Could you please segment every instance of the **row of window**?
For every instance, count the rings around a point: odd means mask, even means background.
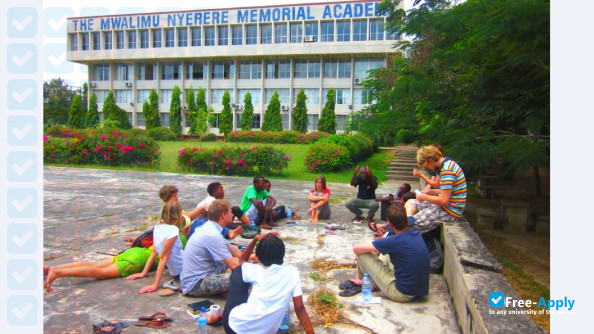
[[[396,34],[385,33],[384,26],[384,18],[370,19],[343,20],[333,21],[288,22],[244,25],[228,25],[197,27],[188,27],[142,30],[121,30],[117,31],[70,33],[70,41],[71,51],[79,51],[79,36],[81,40],[80,50],[99,50],[148,48],[202,46],[213,46],[271,44],[297,43],[308,42],[344,42],[355,41],[396,40]]]
[[[291,74],[296,78],[320,78],[323,74],[323,78],[350,78],[354,70],[354,77],[362,78],[367,77],[369,71],[383,66],[383,58],[355,58],[353,70],[351,59],[295,59],[292,66],[290,60],[273,60],[236,61],[185,62],[160,63],[136,63],[136,80],[156,80],[158,70],[162,80],[179,80],[183,77],[182,70],[185,65],[185,79],[192,80],[206,80],[210,67],[210,78],[215,79],[236,79],[236,65],[238,69],[237,79],[261,79],[264,73],[266,79],[276,79],[291,78]],[[115,80],[127,81],[132,80],[133,64],[115,64]],[[98,64],[93,66],[92,78],[96,81],[110,81],[110,64]]]

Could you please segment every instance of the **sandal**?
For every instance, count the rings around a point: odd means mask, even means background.
[[[93,324],[93,333],[96,334],[109,334],[113,333],[117,334],[121,332],[121,329],[129,327],[128,323],[125,322],[121,322],[117,320],[105,320],[101,323],[95,324]]]
[[[171,321],[168,321],[160,319],[154,319],[156,320],[144,321],[137,321],[133,323],[135,326],[144,327],[154,328],[156,329],[169,327],[171,325]]]
[[[345,297],[349,297],[357,294],[361,292],[362,291],[362,287],[360,286],[357,286],[350,288],[340,292],[339,295],[340,296]]]
[[[354,283],[349,280],[348,280],[344,282],[339,284],[339,289],[341,290],[345,290],[350,289],[356,286]]]
[[[148,321],[157,320],[168,321],[172,321],[172,318],[166,316],[165,312],[156,312],[156,313],[150,316],[142,316],[138,317],[139,320]]]
[[[173,290],[169,288],[163,288],[165,289],[161,289],[158,293],[158,295],[162,297],[169,296],[176,294],[178,292],[175,290]]]
[[[372,221],[369,221],[368,226],[370,230],[374,232],[378,232],[377,224]]]
[[[364,219],[362,216],[356,216],[350,220],[356,221],[360,221]]]

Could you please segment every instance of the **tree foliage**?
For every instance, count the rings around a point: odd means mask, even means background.
[[[95,92],[90,95],[89,102],[89,106],[88,110],[85,115],[85,128],[95,128],[99,127],[100,121],[98,110],[97,99]]]
[[[188,120],[190,124],[190,128],[188,132],[188,134],[192,135],[196,135],[197,134],[196,129],[194,125],[196,123],[195,119],[197,116],[197,109],[195,99],[195,95],[194,91],[192,87],[190,87],[187,92],[186,97],[186,105],[188,108]]]
[[[331,134],[336,134],[336,127],[335,104],[335,96],[334,89],[330,88],[327,93],[325,105],[322,111],[322,114],[319,120],[318,125],[318,131],[325,132]]]
[[[81,97],[81,110],[83,114],[86,114],[88,110],[88,98],[89,100],[88,91],[88,87],[87,83],[84,83],[82,88]]]
[[[208,110],[208,107],[206,101],[206,94],[203,88],[201,87],[200,87],[197,92],[196,95],[196,110]]]
[[[254,106],[253,108],[251,93],[249,93],[249,92],[245,94],[244,101],[244,110],[242,114],[241,123],[241,129],[244,131],[252,130],[253,122],[253,114]]]
[[[44,123],[49,124],[66,124],[68,119],[68,113],[75,95],[78,95],[76,91],[71,88],[65,81],[64,79],[59,78],[55,78],[48,81],[44,81],[43,86],[43,99]]]
[[[300,89],[299,93],[297,94],[296,105],[293,112],[293,125],[292,130],[302,133],[307,133],[309,124],[309,121],[307,113],[307,107],[306,103],[307,97],[303,89]]]
[[[159,109],[158,110],[159,99],[157,93],[155,89],[151,89],[148,100],[149,108],[147,109],[143,108],[143,117],[145,118],[145,122],[146,130],[150,130],[157,127],[161,126],[160,120]]]
[[[180,87],[176,86],[173,88],[170,106],[170,130],[178,136],[182,135],[182,126],[181,103],[181,92]]]
[[[225,136],[232,131],[233,127],[231,110],[230,103],[230,95],[228,91],[225,91],[222,100],[223,109],[219,116],[219,128],[220,132]]]
[[[132,126],[129,120],[128,113],[123,109],[117,106],[115,102],[113,91],[110,91],[103,104],[103,109],[104,121],[111,122],[115,122],[112,124],[117,124],[117,127],[124,129],[131,129]]]
[[[75,95],[72,102],[68,115],[68,119],[67,124],[70,128],[80,129],[84,127],[84,115],[80,103],[80,95]]]
[[[262,131],[282,131],[282,119],[280,113],[280,100],[279,95],[277,90],[273,94],[265,112],[263,124],[261,128]]]

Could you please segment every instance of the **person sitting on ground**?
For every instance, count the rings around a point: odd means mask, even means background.
[[[427,191],[431,189],[435,189],[439,188],[440,180],[440,170],[438,169],[430,171],[435,175],[432,175],[430,179],[423,173],[417,169],[413,169],[413,176],[421,178],[425,181],[426,185],[423,191]],[[441,153],[441,154],[445,156],[442,146],[437,142],[434,143],[430,145],[438,149]]]
[[[224,328],[226,333],[276,333],[283,320],[284,315],[291,298],[293,301],[295,313],[306,333],[314,333],[310,319],[302,299],[302,291],[299,271],[293,266],[284,264],[285,245],[275,232],[260,234],[253,239],[244,252],[241,258],[242,264],[234,269],[230,277],[231,281],[225,307],[223,314],[209,316],[208,322],[213,323],[222,318]],[[247,260],[257,242],[256,255],[262,265],[248,263]]]
[[[308,200],[310,201],[310,209],[308,210],[308,214],[311,215],[310,222],[317,222],[321,219],[326,219],[330,217],[331,212],[329,204],[330,190],[326,186],[326,181],[324,176],[318,176],[315,181],[315,189],[311,190],[308,196]]]
[[[439,189],[431,189],[422,193],[417,195],[415,200],[408,201],[405,205],[406,212],[409,217],[409,224],[417,228],[428,229],[443,223],[457,221],[461,218],[465,208],[467,193],[467,187],[464,173],[460,166],[454,161],[446,157],[434,146],[426,146],[419,149],[417,153],[417,163],[419,167],[433,170],[440,169],[440,180]]]
[[[221,234],[222,229],[232,223],[233,214],[229,203],[221,199],[213,201],[208,210],[208,221],[194,232],[188,241],[183,254],[183,264],[180,279],[183,294],[193,297],[216,295],[226,293],[229,288],[229,270],[235,269],[240,263],[241,251],[235,246],[229,244]]]
[[[379,238],[384,237],[388,235],[395,234],[387,222],[386,224],[379,224],[375,225],[377,229],[374,233],[375,237]],[[405,192],[401,197],[399,200],[395,200],[392,205],[396,205],[404,207],[404,206],[409,200],[417,198],[416,197],[416,193],[412,192]],[[373,227],[370,228],[373,230]],[[372,226],[372,224],[369,225]]]
[[[343,290],[339,295],[344,296],[351,296],[361,291],[361,278],[367,273],[372,283],[372,290],[379,290],[388,298],[397,302],[408,302],[416,298],[427,295],[429,290],[429,282],[430,266],[428,250],[419,231],[408,226],[405,210],[401,206],[391,205],[386,210],[389,224],[396,234],[370,242],[356,244],[352,250],[357,256],[357,277],[341,284],[339,287]],[[394,269],[392,270],[378,258],[378,253],[388,254]]]
[[[373,176],[368,166],[363,166],[361,169],[358,165],[355,170],[350,184],[354,187],[358,187],[358,193],[356,198],[349,199],[345,204],[348,210],[355,214],[354,220],[359,221],[363,220],[361,208],[369,208],[367,219],[369,223],[372,223],[375,214],[379,207],[379,205],[376,201],[375,189],[378,187],[378,182],[377,177]]]
[[[407,192],[410,192],[411,188],[410,184],[404,182],[398,189],[396,193],[394,194],[389,193],[384,196],[376,198],[376,201],[381,203],[380,206],[380,220],[387,221],[385,211],[388,206],[401,199],[402,195]]]
[[[183,233],[187,220],[183,217],[181,205],[175,201],[169,201],[164,205],[159,222],[154,228],[153,233],[153,245],[152,252],[142,272],[126,277],[127,281],[145,277],[151,268],[151,264],[158,256],[160,260],[155,277],[154,283],[146,286],[140,289],[139,293],[148,293],[158,290],[160,281],[166,265],[170,275],[174,277],[179,276],[182,270],[183,256],[183,243],[179,233]]]
[[[275,207],[274,207],[271,212],[273,221],[273,226],[279,226],[276,222],[277,220],[287,218],[286,209],[284,205],[280,205]],[[265,188],[268,193],[271,194],[271,181],[267,179],[265,179]],[[295,206],[292,210],[293,215],[293,219],[299,219],[297,215],[297,209]],[[268,200],[269,199],[265,199],[261,202],[265,205]]]
[[[262,228],[271,229],[274,224],[272,214],[272,210],[277,201],[268,193],[268,192],[265,188],[265,178],[261,176],[256,176],[253,180],[253,185],[247,188],[242,199],[240,208],[250,221],[253,221]],[[266,199],[265,203],[262,202]]]

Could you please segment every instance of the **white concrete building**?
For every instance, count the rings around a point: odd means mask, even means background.
[[[176,85],[182,89],[182,97],[184,134],[189,128],[184,96],[191,86],[195,91],[201,87],[206,91],[207,102],[218,114],[222,109],[221,100],[225,90],[230,92],[235,129],[239,127],[244,97],[247,92],[251,93],[254,110],[253,128],[259,129],[262,124],[266,107],[273,93],[278,90],[281,99],[283,128],[290,129],[292,125],[291,111],[300,88],[305,90],[311,130],[317,130],[317,122],[325,102],[326,91],[332,87],[336,92],[337,130],[342,130],[348,114],[364,107],[364,91],[361,85],[370,69],[386,66],[395,52],[395,37],[384,30],[385,17],[375,14],[379,1],[344,1],[318,4],[298,4],[248,8],[238,8],[68,18],[68,60],[87,65],[90,91],[97,95],[100,110],[109,91],[113,89],[118,105],[129,112],[130,121],[134,126],[143,127],[142,105],[154,87],[160,98],[161,125],[169,126],[169,109],[172,90]]]

